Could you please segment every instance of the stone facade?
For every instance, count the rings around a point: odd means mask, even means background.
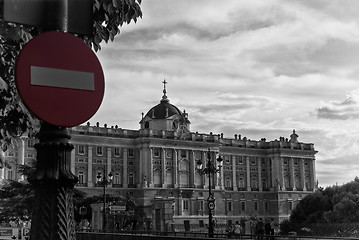
[[[214,164],[219,164],[214,160],[220,155],[223,161],[220,172],[211,177],[215,201],[214,218],[217,223],[233,222],[243,217],[247,218],[252,217],[273,218],[279,221],[288,217],[298,202],[316,189],[315,160],[316,152],[312,143],[298,142],[298,135],[293,131],[288,140],[282,137],[278,140],[268,141],[264,139],[257,141],[244,138],[237,134],[232,138],[226,138],[221,134],[204,134],[190,131],[188,115],[169,103],[164,88],[164,94],[159,104],[152,108],[141,118],[139,130],[130,130],[114,127],[85,125],[75,127],[70,129],[72,143],[75,147],[71,154],[71,169],[79,179],[77,187],[93,195],[102,195],[102,188],[97,182],[97,176],[103,174],[104,170],[113,174],[113,181],[105,190],[110,194],[130,195],[138,204],[144,207],[144,211],[151,220],[155,230],[166,230],[170,224],[203,225],[208,224],[208,210],[207,206],[208,190],[208,177],[196,171],[196,164],[199,159],[205,164],[208,160],[208,153]],[[16,171],[16,163],[26,163],[36,158],[33,139],[18,138],[18,149],[4,153],[9,165],[1,170],[0,175],[3,178],[17,179],[22,177]]]

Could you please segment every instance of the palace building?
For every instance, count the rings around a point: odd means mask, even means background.
[[[112,127],[88,124],[70,128],[71,142],[75,147],[71,154],[71,169],[79,180],[77,187],[91,195],[102,195],[102,186],[97,183],[98,177],[111,172],[113,176],[112,182],[105,188],[108,194],[130,196],[138,204],[142,206],[147,217],[151,219],[154,230],[168,230],[171,225],[184,225],[185,229],[190,229],[191,225],[205,226],[208,222],[208,213],[207,200],[209,196],[209,184],[215,200],[213,216],[217,223],[235,222],[241,218],[258,217],[275,219],[279,221],[289,217],[292,210],[301,199],[316,190],[315,153],[314,144],[299,142],[295,129],[288,138],[281,137],[277,140],[268,141],[264,138],[260,140],[251,140],[236,134],[231,138],[227,138],[220,134],[193,132],[190,128],[189,114],[172,105],[167,97],[166,85],[164,85],[163,96],[159,103],[141,117],[139,130],[123,129],[117,126]],[[4,153],[9,165],[0,170],[0,178],[17,179],[22,177],[16,172],[16,163],[25,163],[36,159],[35,140],[19,137],[17,150]],[[208,176],[196,170],[198,160],[206,166],[209,157],[213,166],[221,171],[212,174],[210,184]],[[93,228],[101,228],[101,212],[95,212],[91,223]],[[219,157],[223,160],[221,164],[215,160]]]

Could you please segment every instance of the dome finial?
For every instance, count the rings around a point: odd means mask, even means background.
[[[168,101],[166,94],[167,93],[166,88],[167,81],[164,79],[164,81],[162,82],[164,85],[163,93],[164,95],[162,97],[162,101]]]

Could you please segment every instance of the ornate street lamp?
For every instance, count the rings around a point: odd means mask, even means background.
[[[111,183],[113,178],[113,174],[110,172],[108,175],[108,177],[106,177],[106,168],[103,169],[103,174],[104,178],[102,178],[102,176],[100,172],[97,174],[97,183],[101,185],[102,185],[103,189],[103,231],[107,230],[106,229],[106,186],[110,184]]]
[[[197,167],[196,165],[197,170],[201,175],[206,174],[204,175],[208,175],[209,183],[209,195],[207,200],[208,214],[209,218],[208,229],[208,237],[212,238],[214,235],[213,214],[212,210],[213,211],[215,207],[215,200],[214,196],[212,192],[211,175],[220,172],[222,166],[222,162],[223,160],[220,156],[216,159],[218,163],[218,169],[215,165],[213,161],[212,163],[211,157],[211,153],[210,149],[208,149],[207,156],[207,163],[206,167],[203,167],[202,161],[200,160],[197,161]]]

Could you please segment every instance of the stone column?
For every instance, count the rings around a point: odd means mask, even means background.
[[[166,155],[166,149],[164,148],[162,148],[161,160],[161,164],[162,178],[162,187],[165,188],[167,187],[166,172],[166,158],[165,153]]]
[[[91,187],[95,186],[93,184],[93,170],[92,166],[93,160],[92,154],[93,156],[92,147],[93,146],[88,146],[88,161],[87,178],[87,187]]]
[[[279,182],[278,164],[275,158],[273,157],[271,158],[270,158],[271,176],[271,190],[274,191],[278,191],[279,189]]]
[[[280,190],[284,190],[285,189],[284,182],[284,178],[283,163],[283,159],[282,157],[278,157],[276,160],[278,161],[279,169],[278,173],[280,174],[278,174],[279,182]]]
[[[174,161],[173,166],[173,170],[174,172],[173,171],[174,183],[174,188],[177,188],[178,186],[178,151],[175,149],[173,149],[173,157]]]
[[[194,187],[195,185],[195,171],[196,167],[195,158],[196,158],[195,156],[195,152],[196,151],[192,150],[192,153],[190,157],[189,172],[190,172],[189,181],[189,187]]]
[[[249,157],[245,157],[246,159],[246,166],[247,170],[246,172],[247,176],[246,174],[247,180],[246,178],[247,186],[247,191],[251,191],[251,178],[250,180],[251,174],[250,161]]]
[[[220,166],[219,166],[216,156],[220,153],[215,153],[214,156],[213,162],[217,169],[221,169],[220,170],[216,175],[218,176],[216,176],[217,180],[216,189],[223,189],[223,181],[224,177],[223,168],[222,170],[223,166],[224,165]],[[223,161],[222,164],[224,164]],[[224,162],[224,159],[223,160]]]
[[[19,139],[19,149],[17,162],[18,164],[22,164],[22,165],[26,162],[24,161],[25,159],[25,142],[27,138],[22,136]]]
[[[207,154],[204,150],[202,153],[202,161],[203,167],[206,167],[207,165],[207,160],[208,162],[207,155]],[[202,175],[203,187],[204,189],[208,188],[206,180],[207,179],[205,174]]]
[[[305,159],[300,159],[299,163],[300,167],[300,172],[301,184],[303,191],[304,191],[308,190],[306,189],[305,178],[305,165],[304,163]]]
[[[113,175],[114,173],[112,173],[112,156],[111,148],[109,147],[107,147],[107,166],[106,164],[107,170],[107,174],[108,174],[111,172]],[[106,187],[111,188],[112,188],[112,183],[111,183]],[[107,178],[109,177],[107,176],[103,176]]]
[[[290,158],[289,166],[290,178],[290,190],[296,191],[295,181],[294,170],[294,159],[292,158]]]
[[[149,153],[150,155],[150,150],[149,148],[145,148],[140,150],[140,163],[142,164],[142,168],[141,179],[142,177],[141,183],[141,187],[143,187],[147,188],[148,186],[149,176],[150,168],[149,159],[150,161]]]
[[[261,160],[258,156],[257,158],[258,170],[258,185],[259,191],[263,191],[262,177],[262,173]]]
[[[70,162],[71,167],[71,171],[74,175],[76,172],[75,165],[75,161],[76,151],[74,150],[72,151],[71,152],[71,164]]]
[[[19,139],[19,149],[17,163],[23,165],[24,165],[25,161],[25,142],[27,138],[23,136],[22,135]],[[18,173],[17,173],[16,180],[18,179],[22,179],[23,181],[24,177],[22,174]]]
[[[310,171],[310,176],[311,184],[313,188],[313,190],[315,189],[317,184],[316,180],[315,169],[315,161],[314,159],[310,159],[309,163]]]
[[[128,188],[128,161],[127,156],[128,156],[127,152],[127,148],[124,148],[123,151],[123,175],[122,173],[123,177],[123,188]]]
[[[236,160],[235,156],[232,156],[232,176],[233,186],[233,190],[236,191],[238,190],[237,186],[236,169]]]
[[[153,148],[150,148],[150,158],[148,159],[150,159],[149,180],[148,178],[149,183],[149,187],[154,187],[154,179],[153,172],[154,168],[153,159]]]

